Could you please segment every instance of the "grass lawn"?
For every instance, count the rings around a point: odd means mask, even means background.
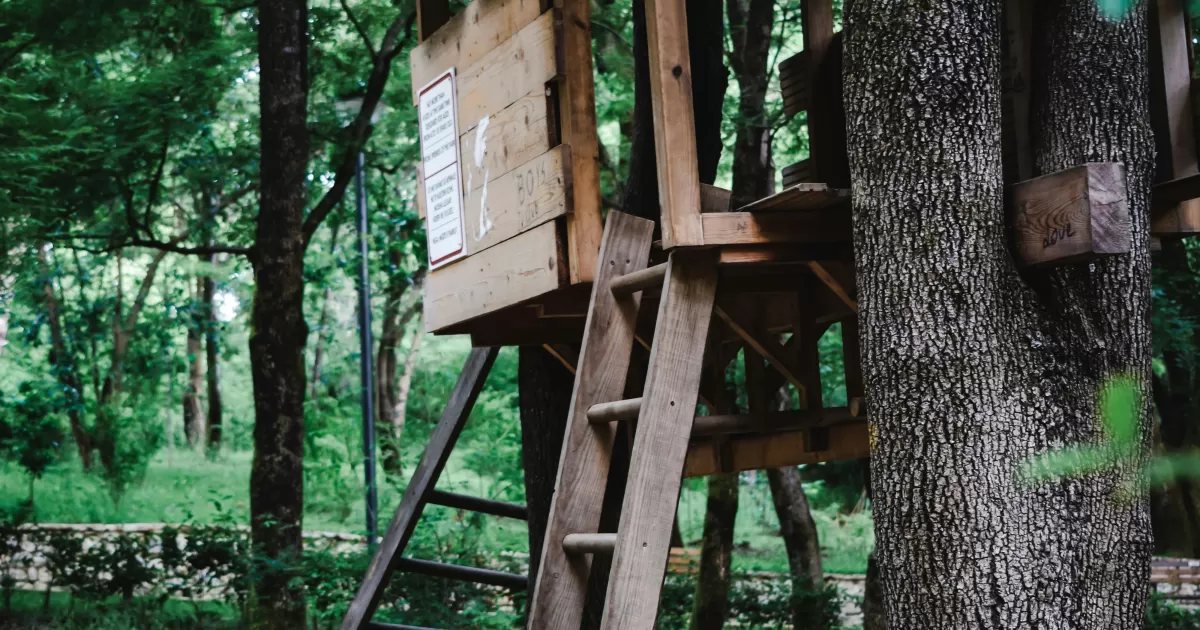
[[[222,604],[208,603],[195,604],[179,600],[168,600],[160,605],[156,600],[135,600],[133,605],[126,605],[118,599],[101,602],[74,599],[66,593],[52,592],[49,611],[44,610],[44,593],[29,591],[16,591],[12,593],[11,607],[0,611],[0,630],[129,630],[135,628],[143,630],[233,630],[239,627],[238,617],[235,611]]]

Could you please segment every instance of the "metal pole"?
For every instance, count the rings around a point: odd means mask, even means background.
[[[355,180],[356,184],[357,226],[360,258],[359,273],[359,316],[362,398],[362,419],[364,478],[366,489],[366,520],[368,544],[374,546],[377,535],[377,488],[375,474],[376,465],[374,395],[374,386],[370,294],[368,268],[367,207],[364,172],[364,154],[359,152],[356,163]]]

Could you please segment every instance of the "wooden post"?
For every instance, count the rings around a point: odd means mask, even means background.
[[[834,37],[832,0],[801,0],[800,6],[804,37],[804,50],[807,54],[808,68],[808,77],[810,82],[821,76],[820,69]],[[834,153],[839,148],[833,146],[836,138],[823,116],[827,115],[821,107],[809,106],[807,122],[809,134],[810,163],[817,182],[828,182],[830,178],[830,163]]]
[[[1157,119],[1165,125],[1169,139],[1170,179],[1179,179],[1198,174],[1198,165],[1191,98],[1191,74],[1188,51],[1190,46],[1185,9],[1181,0],[1156,0],[1157,21],[1150,26],[1157,29],[1162,64],[1161,68],[1164,97]],[[1156,235],[1188,234],[1200,232],[1200,199],[1191,199],[1155,212],[1150,231]]]
[[[692,101],[692,78],[690,65],[685,0],[646,0],[645,5],[654,124],[663,247],[667,249],[679,246],[704,244],[701,217],[700,193],[694,111]]]
[[[1100,256],[1129,253],[1131,245],[1131,225],[1126,186],[1124,165],[1117,163],[1090,163],[1019,183],[1011,190],[1014,234],[1018,266],[1076,263],[1094,259]]]

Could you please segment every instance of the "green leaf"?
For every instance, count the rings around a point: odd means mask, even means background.
[[[1128,15],[1129,11],[1135,4],[1135,0],[1096,0],[1099,9],[1102,15],[1109,19],[1118,20],[1124,19]],[[1194,3],[1198,0],[1190,0]]]
[[[1107,434],[1118,452],[1128,453],[1137,448],[1138,438],[1138,421],[1140,405],[1140,392],[1136,380],[1128,375],[1112,376],[1101,388],[1100,397],[1100,415]]]

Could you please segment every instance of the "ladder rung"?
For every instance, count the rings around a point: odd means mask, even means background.
[[[493,570],[407,558],[402,558],[396,562],[396,570],[431,576],[503,587],[513,590],[526,590],[528,586],[528,578],[524,576]]]
[[[587,553],[595,554],[599,553],[612,554],[615,547],[617,534],[613,533],[605,533],[585,534],[578,533],[566,535],[561,543],[565,552],[582,554]]]
[[[366,625],[366,630],[437,630],[439,629],[401,624],[395,624],[379,622],[371,622]]]
[[[526,506],[465,495],[437,490],[431,490],[427,495],[427,501],[436,505],[472,511],[487,514],[523,520],[528,520],[528,510]]]
[[[614,296],[628,295],[655,286],[661,286],[664,281],[667,263],[662,263],[657,265],[639,270],[613,279],[610,284],[610,289]]]
[[[637,418],[640,410],[642,398],[638,397],[630,399],[598,404],[591,406],[586,413],[589,422],[595,424],[605,424],[615,421],[622,421],[633,420]]]

